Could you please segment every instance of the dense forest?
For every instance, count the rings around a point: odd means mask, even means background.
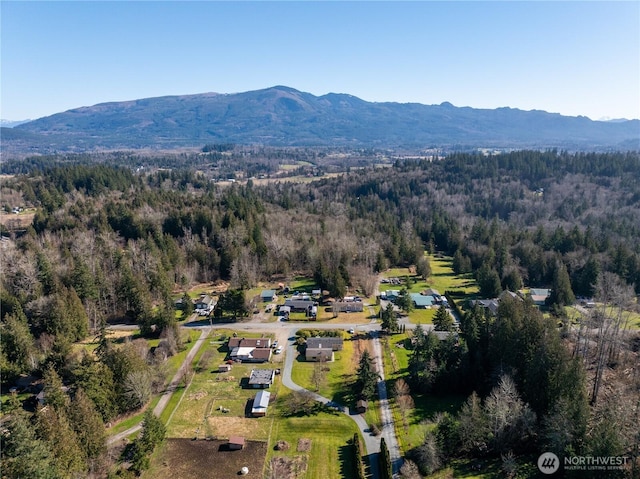
[[[377,273],[390,267],[418,265],[425,250],[452,255],[456,272],[472,272],[480,285],[480,297],[495,298],[504,290],[515,291],[525,286],[552,288],[549,320],[530,304],[504,300],[495,319],[478,310],[469,310],[463,317],[460,344],[438,344],[418,329],[409,378],[412,390],[424,392],[451,391],[472,395],[458,417],[443,417],[417,456],[432,458],[432,466],[462,453],[475,456],[529,452],[539,443],[559,451],[615,455],[638,453],[638,402],[640,387],[637,363],[638,340],[623,335],[624,323],[605,328],[611,334],[589,335],[589,331],[603,327],[604,317],[571,331],[564,307],[579,297],[598,297],[622,312],[636,307],[640,286],[640,154],[519,151],[493,155],[466,153],[382,162],[375,152],[355,152],[362,164],[310,182],[248,181],[220,185],[211,179],[275,174],[282,162],[305,162],[295,173],[308,175],[341,169],[336,153],[290,150],[248,155],[251,161],[242,164],[240,147],[208,145],[196,156],[205,162],[194,168],[188,155],[181,158],[111,162],[102,157],[35,158],[7,165],[17,175],[3,180],[2,206],[7,212],[17,205],[37,208],[32,224],[20,232],[4,226],[0,260],[2,264],[0,366],[5,387],[24,373],[42,376],[53,407],[35,419],[35,427],[16,419],[11,426],[30,450],[13,439],[5,445],[11,454],[25,454],[42,467],[36,472],[21,472],[31,477],[71,477],[70,473],[99,475],[104,449],[103,424],[145,404],[153,392],[163,389],[162,362],[182,347],[174,313],[174,296],[198,283],[226,281],[234,291],[247,290],[262,280],[306,273],[333,296],[342,297],[349,286],[368,295],[374,291]],[[117,348],[103,338],[105,325],[112,321],[137,323],[144,335],[162,338],[152,355],[136,340]],[[102,338],[95,356],[77,354],[71,345],[89,335]],[[603,387],[618,367],[632,371],[618,389]],[[510,421],[499,426],[493,421],[503,413],[494,409],[508,398]],[[59,394],[62,383],[73,393]],[[200,166],[220,164],[218,171]]]

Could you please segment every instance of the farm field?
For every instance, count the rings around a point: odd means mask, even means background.
[[[237,462],[229,460],[242,455],[219,450],[229,436],[238,435],[264,446],[265,453],[256,453],[260,457],[267,456],[266,468],[290,469],[291,476],[282,475],[277,477],[304,478],[350,478],[354,462],[347,442],[358,429],[348,417],[323,411],[313,416],[283,417],[281,406],[290,392],[281,385],[279,375],[269,390],[272,394],[272,402],[265,418],[247,418],[256,389],[241,389],[241,379],[247,376],[252,368],[268,368],[274,364],[234,364],[230,373],[218,373],[217,368],[227,354],[223,339],[231,335],[230,331],[217,331],[203,347],[194,363],[194,376],[188,388],[177,391],[171,404],[163,416],[167,424],[167,445],[156,456],[151,469],[142,477],[193,477],[193,471],[216,470],[215,474],[207,477],[232,477],[240,470]],[[217,458],[224,466],[219,469],[230,473],[222,476],[208,459],[198,459],[197,455],[209,455]],[[273,446],[282,439],[292,445],[289,451],[275,451]],[[256,476],[251,475],[252,470],[266,463],[261,459],[252,461],[254,468],[249,465],[250,473],[247,477],[263,477],[263,470]],[[339,362],[349,367],[352,346],[343,352],[345,360]],[[336,370],[335,382],[330,386],[337,389],[343,373]],[[309,449],[297,451],[300,439]],[[242,332],[244,337],[257,337],[261,335]],[[166,476],[173,467],[178,475]],[[229,412],[223,412],[217,408],[224,407]]]
[[[228,450],[227,440],[196,440],[169,438],[158,455],[162,457],[147,471],[143,474],[141,478],[172,479],[188,479],[196,477],[205,477],[213,479],[223,479],[238,476],[242,467],[248,467],[249,473],[241,477],[250,478],[262,478],[264,462],[267,451],[267,443],[258,441],[246,441],[242,450]]]

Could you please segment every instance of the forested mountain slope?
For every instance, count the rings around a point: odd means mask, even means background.
[[[211,142],[230,142],[242,144],[372,147],[434,147],[455,149],[485,147],[494,148],[542,148],[559,147],[575,150],[612,149],[637,149],[640,142],[640,121],[608,122],[592,121],[585,117],[568,117],[542,111],[524,111],[510,108],[480,109],[454,106],[448,103],[433,105],[367,102],[351,95],[330,93],[319,97],[287,87],[279,86],[262,90],[231,94],[206,94],[162,97],[101,104],[74,109],[25,123],[12,129],[3,129],[3,149],[8,152],[88,151],[97,148],[119,149],[192,147]]]

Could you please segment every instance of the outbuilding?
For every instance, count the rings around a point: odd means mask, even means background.
[[[228,444],[228,448],[231,450],[242,450],[245,444],[245,438],[241,436],[230,436]]]
[[[253,417],[264,417],[266,414],[270,399],[270,392],[262,390],[257,393],[254,399],[251,412]]]
[[[275,300],[277,296],[276,295],[276,291],[274,290],[263,290],[260,295],[262,303],[263,302],[270,302]]]

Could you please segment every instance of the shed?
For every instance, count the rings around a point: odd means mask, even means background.
[[[276,291],[274,290],[263,290],[260,295],[261,299],[261,301],[265,302],[269,302],[274,300],[275,298],[276,300]]]
[[[266,414],[270,399],[270,392],[262,390],[257,393],[254,399],[251,412],[253,416],[258,417],[264,417]]]
[[[230,450],[239,450],[243,449],[245,442],[245,438],[241,436],[231,436],[229,439],[228,446]]]
[[[222,364],[218,366],[218,372],[228,372],[231,370],[232,366],[229,364]]]
[[[368,403],[365,399],[361,399],[357,401],[356,406],[356,412],[361,414],[366,412],[368,408]]]

